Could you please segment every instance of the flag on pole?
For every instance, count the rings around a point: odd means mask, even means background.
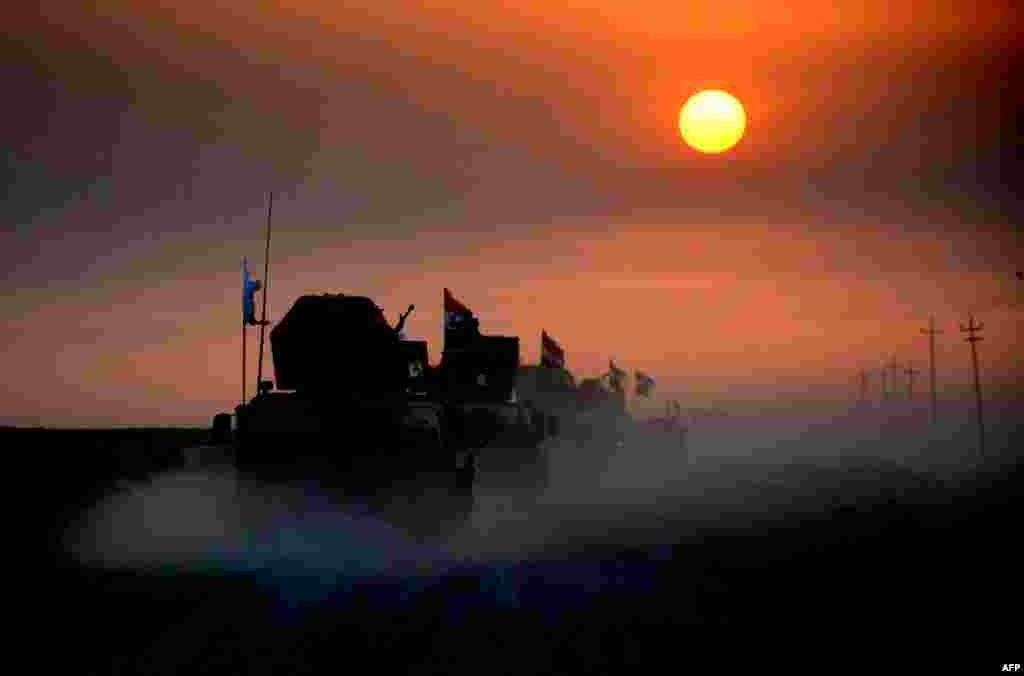
[[[644,397],[649,397],[655,385],[655,380],[648,375],[639,371],[635,371],[636,385],[636,395]]]
[[[558,343],[542,330],[542,336],[541,365],[550,368],[565,368],[565,353]]]
[[[478,324],[471,310],[460,302],[445,287],[444,292],[444,335],[446,348],[450,343],[454,346],[459,346],[456,344],[466,342],[468,338],[475,334],[478,328]]]
[[[254,293],[261,288],[262,284],[259,280],[252,278],[247,266],[247,258],[243,257],[243,323],[250,325],[257,325],[260,323],[255,316],[255,310]]]
[[[473,316],[470,310],[453,296],[449,290],[445,287],[444,294],[445,328],[448,329],[459,328],[460,324],[469,320]]]

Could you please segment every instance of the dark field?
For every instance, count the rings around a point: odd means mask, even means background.
[[[882,673],[904,668],[955,673],[995,673],[1003,662],[1020,662],[1021,588],[1018,553],[1021,474],[1016,419],[1005,418],[993,435],[986,463],[957,462],[947,442],[971,433],[933,434],[912,453],[886,453],[870,420],[832,420],[802,434],[785,432],[783,423],[722,421],[693,429],[685,458],[672,441],[627,425],[625,447],[616,450],[607,429],[551,447],[549,487],[538,493],[491,489],[484,474],[473,515],[441,539],[416,541],[378,521],[319,503],[242,537],[230,510],[238,494],[230,472],[183,473],[181,448],[207,441],[206,430],[2,431],[6,451],[27,455],[44,481],[26,506],[43,514],[49,554],[36,611],[50,646],[38,660],[59,660],[79,673],[337,673],[368,669],[374,673],[604,673],[638,668],[703,673],[802,666],[819,672],[856,663]],[[826,454],[824,440],[842,436],[842,448]],[[921,462],[922,454],[946,455],[943,463]],[[872,432],[851,436],[852,426]]]

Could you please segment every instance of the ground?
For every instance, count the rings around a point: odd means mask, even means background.
[[[38,609],[45,610],[40,632],[60,648],[46,651],[37,660],[70,659],[79,673],[324,673],[325,667],[349,668],[363,659],[411,673],[598,673],[670,662],[684,671],[698,659],[712,659],[721,669],[736,661],[754,668],[803,664],[821,671],[819,659],[847,665],[851,661],[888,671],[894,663],[969,667],[971,673],[1019,659],[1014,627],[1020,625],[1019,557],[1014,551],[1020,509],[1020,462],[1012,456],[989,472],[984,466],[952,476],[913,470],[908,464],[866,455],[829,462],[787,461],[781,467],[729,461],[692,450],[684,483],[644,503],[629,497],[636,486],[604,487],[600,500],[580,493],[535,495],[531,502],[507,503],[483,494],[473,519],[443,550],[405,541],[380,525],[328,512],[268,535],[269,548],[257,557],[251,541],[231,555],[163,556],[115,569],[83,564],[57,538],[92,503],[124,504],[107,515],[155,509],[161,500],[180,500],[163,480],[179,467],[173,448],[204,441],[202,431],[5,433],[8,448],[42,448],[42,436],[68,470],[54,476],[33,499],[32,507],[43,504],[50,556]],[[626,456],[604,457],[601,444],[593,442],[589,465],[582,457],[571,465],[581,481],[628,483]],[[216,501],[214,479],[186,495],[198,518],[206,518],[201,498]],[[557,488],[566,470],[555,462],[553,486]],[[189,512],[184,501],[171,511],[185,521]],[[123,546],[127,531],[113,531],[110,541]],[[143,501],[109,503],[113,494]],[[129,496],[123,480],[142,487]]]

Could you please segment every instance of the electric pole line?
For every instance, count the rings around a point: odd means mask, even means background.
[[[979,323],[975,324],[973,314],[969,314],[969,321],[967,326],[960,324],[960,331],[970,335],[964,340],[970,343],[971,349],[974,378],[974,385],[976,400],[976,413],[978,428],[979,454],[984,458],[984,429],[982,399],[976,345],[978,341],[982,340],[982,337],[975,334],[984,328],[983,323]]]
[[[895,357],[892,357],[888,366],[893,372],[893,377],[892,382],[893,388],[894,394],[897,386],[897,375],[902,367],[895,359]]]
[[[930,377],[931,420],[932,424],[936,423],[937,417],[936,383],[935,366],[935,336],[944,332],[934,328],[934,317],[929,318],[929,329],[921,329],[921,333],[927,335],[929,339]]]
[[[888,400],[887,375],[887,368],[883,365],[880,373],[881,375],[881,393],[882,401],[885,402]]]
[[[868,390],[868,373],[866,369],[862,369],[860,372],[859,383],[859,391],[860,403],[862,407],[867,404]]]
[[[912,401],[913,397],[913,389],[914,377],[920,373],[920,371],[913,368],[909,363],[903,372],[907,375],[908,380],[907,397],[908,401]]]

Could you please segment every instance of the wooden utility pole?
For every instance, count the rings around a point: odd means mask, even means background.
[[[868,373],[866,369],[862,369],[860,373],[860,403],[862,407],[866,405],[868,394]]]
[[[894,393],[895,393],[897,385],[898,374],[901,369],[901,365],[896,361],[894,356],[890,361],[888,367],[890,369],[893,371],[893,378],[892,382],[893,388]]]
[[[920,373],[920,371],[913,368],[908,362],[908,364],[904,371],[908,378],[907,391],[907,397],[908,401],[912,401],[913,397],[913,387],[914,377]]]
[[[922,334],[928,335],[929,339],[930,375],[931,420],[932,424],[936,423],[937,417],[936,383],[935,364],[935,335],[943,333],[943,331],[934,329],[934,317],[929,317],[929,328],[920,330]]]
[[[888,401],[887,376],[887,368],[883,365],[880,373],[881,377],[881,397],[883,402]]]
[[[979,322],[976,325],[972,314],[969,314],[969,321],[967,326],[960,324],[960,330],[970,335],[964,340],[970,343],[974,376],[974,384],[976,399],[976,412],[978,431],[979,454],[984,458],[984,429],[982,399],[976,345],[978,341],[982,340],[982,337],[975,334],[983,329],[983,324]]]

